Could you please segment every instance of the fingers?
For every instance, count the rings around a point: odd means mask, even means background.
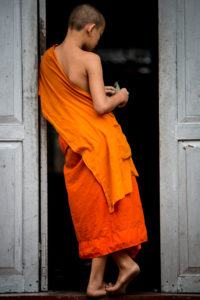
[[[105,92],[109,94],[115,94],[116,92],[115,88],[112,86],[105,86]]]
[[[123,104],[118,105],[119,108],[122,108],[127,104],[125,103]]]
[[[126,88],[122,88],[121,91],[123,91],[123,92],[128,94],[129,96],[129,92]]]
[[[112,90],[116,91],[114,90],[116,89],[112,86],[105,86],[105,89]]]

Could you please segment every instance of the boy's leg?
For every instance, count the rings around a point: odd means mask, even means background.
[[[107,293],[114,294],[123,294],[126,292],[126,288],[130,281],[138,275],[140,271],[139,265],[130,257],[126,251],[122,250],[110,254],[114,260],[117,264],[119,269],[119,274],[116,282],[114,286],[106,286],[106,289]]]
[[[106,254],[105,256],[97,257],[92,259],[92,262],[90,276],[88,285],[87,290],[87,296],[95,297],[102,296],[106,295],[105,284],[105,282],[103,281],[106,264],[108,256]]]

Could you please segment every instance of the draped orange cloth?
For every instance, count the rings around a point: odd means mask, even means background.
[[[87,259],[105,255],[121,250],[127,251],[130,256],[134,258],[141,248],[141,243],[145,242],[148,240],[144,217],[136,178],[133,174],[132,181],[133,191],[115,204],[115,211],[111,214],[109,211],[106,199],[102,188],[84,162],[82,157],[71,149],[61,136],[59,136],[59,142],[61,149],[65,156],[64,175],[68,196],[68,201],[76,235],[78,242],[80,258]]]
[[[146,242],[148,239],[143,210],[136,178],[139,175],[132,160],[132,152],[125,136],[113,113],[105,114],[101,116],[97,114],[93,107],[91,95],[74,85],[67,77],[58,63],[54,50],[56,43],[44,53],[41,61],[39,73],[39,92],[43,116],[54,126],[59,135],[59,143],[62,151],[65,156],[64,175],[71,215],[79,247],[79,256],[83,259],[93,258],[122,250],[126,250],[133,259],[141,248],[141,243]]]
[[[40,99],[42,112],[44,116],[54,127],[58,133],[74,152],[80,155],[88,168],[101,186],[105,195],[110,214],[114,212],[116,202],[117,202],[133,191],[132,176],[139,176],[132,159],[132,154],[131,149],[119,123],[112,112],[100,116],[94,109],[91,95],[75,85],[69,80],[59,64],[54,50],[57,45],[57,43],[45,51],[41,60],[38,81]]]

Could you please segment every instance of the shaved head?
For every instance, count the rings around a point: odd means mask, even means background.
[[[75,7],[72,11],[69,17],[68,26],[68,28],[74,29],[78,31],[82,30],[88,23],[92,23],[96,24],[96,27],[97,29],[103,25],[104,25],[105,21],[105,19],[101,12],[93,6],[90,4],[83,4]]]

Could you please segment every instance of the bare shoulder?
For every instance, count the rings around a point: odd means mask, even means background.
[[[86,52],[85,55],[85,65],[87,70],[91,69],[92,67],[92,69],[97,67],[101,67],[101,60],[99,55],[95,53],[91,52]]]
[[[85,51],[84,50],[85,56],[86,57],[89,59],[96,60],[100,60],[100,56],[97,54],[93,52]]]

